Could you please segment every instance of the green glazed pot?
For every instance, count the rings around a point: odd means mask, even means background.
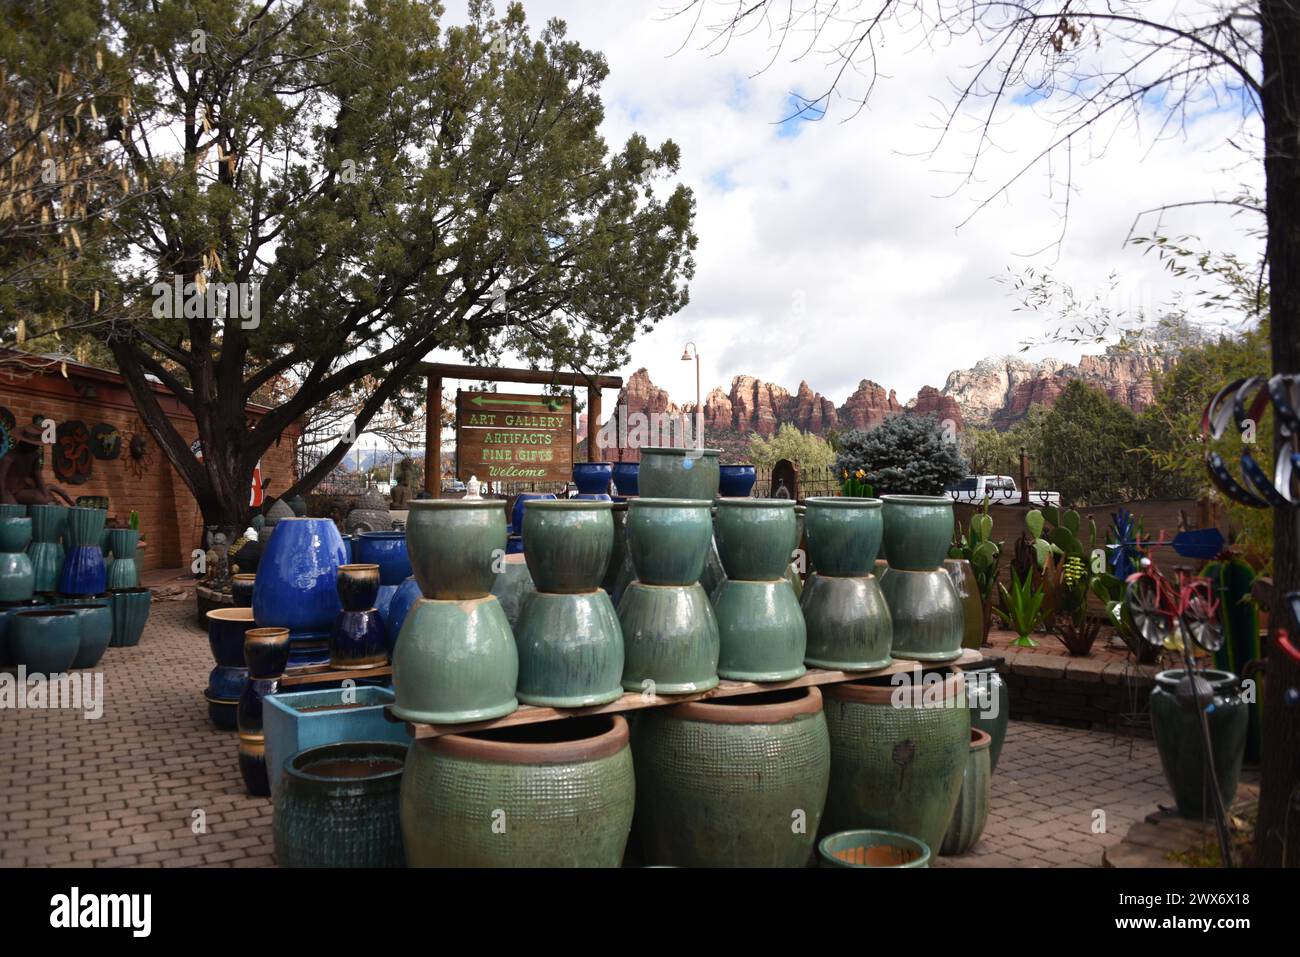
[[[119,558],[115,556],[110,560],[106,560],[106,589],[110,591],[139,587],[139,582],[138,566],[135,558]]]
[[[627,723],[621,715],[597,715],[468,734],[452,734],[415,740],[409,748],[401,792],[401,819],[408,864],[413,867],[619,867],[629,837],[635,800],[635,786]]]
[[[611,518],[613,526],[613,542],[609,560],[601,585],[616,603],[620,593],[619,579],[627,557],[627,537],[626,533],[628,512],[627,502],[612,502],[611,507]]]
[[[517,630],[523,606],[528,596],[534,592],[535,587],[524,553],[505,554],[493,582],[491,592],[499,601],[513,631]]]
[[[273,828],[277,863],[280,867],[369,868],[405,866],[401,828],[400,791],[407,746],[391,742],[350,741],[303,749],[286,760],[274,794]]]
[[[922,841],[907,835],[888,831],[859,829],[839,832],[826,837],[817,845],[822,867],[835,868],[929,868],[932,852]]]
[[[977,843],[983,832],[988,817],[991,785],[990,735],[978,729],[972,729],[970,747],[957,804],[940,848],[940,855],[955,856],[965,854]]]
[[[30,558],[25,551],[0,552],[0,602],[12,602],[25,601],[33,596],[35,582],[35,571]]]
[[[963,629],[962,648],[977,649],[981,647],[985,638],[983,626],[984,618],[983,607],[974,573],[969,561],[964,559],[946,559],[943,564],[951,579],[961,602],[963,613]]]
[[[708,690],[718,685],[717,669],[720,651],[718,625],[704,590],[697,584],[682,586],[653,586],[637,581],[628,585],[618,609],[624,640],[624,665],[622,683],[623,689],[658,694],[682,694]]]
[[[525,601],[519,626],[514,635],[520,663],[516,696],[525,704],[561,708],[584,707],[608,703],[622,696],[621,678],[624,665],[623,637],[618,617],[607,593],[598,588],[583,594],[536,592]]]
[[[494,578],[494,561],[504,555],[507,538],[504,504],[497,500],[460,500],[432,499],[411,502],[406,531],[407,543],[413,571],[425,598],[441,600],[479,599],[490,594]]]
[[[810,575],[804,585],[801,606],[807,628],[807,648],[804,658],[806,664],[814,667],[848,671],[870,671],[888,666],[892,660],[893,626],[890,613],[875,577],[870,575],[850,578],[817,575]]]
[[[32,505],[27,508],[32,521],[33,542],[60,543],[67,528],[68,516],[68,507],[59,505]]]
[[[819,574],[836,577],[858,577],[871,574],[881,540],[883,527],[881,499],[872,498],[841,497],[814,497],[806,500],[807,512],[805,516],[804,535],[812,564]]]
[[[884,495],[884,547],[891,569],[914,571],[927,571],[939,568],[946,557],[952,542],[954,530],[953,499],[944,496],[902,495]]]
[[[830,744],[818,688],[800,688],[694,702],[647,710],[638,720],[632,736],[637,779],[637,827],[647,865],[684,867],[804,867],[811,856],[829,782]]]
[[[612,503],[607,501],[565,499],[561,500],[529,500],[524,504],[523,537],[526,544],[525,557],[536,589],[543,592],[562,593],[587,592],[599,586],[605,575],[613,547]]]
[[[79,650],[80,632],[77,613],[74,609],[61,607],[17,611],[10,617],[8,631],[10,652],[16,665],[24,665],[29,674],[55,675],[65,673],[70,670]]]
[[[1213,808],[1202,749],[1199,719],[1193,702],[1180,700],[1178,686],[1185,673],[1182,669],[1157,673],[1149,702],[1153,733],[1166,779],[1175,798],[1178,810],[1183,817],[1197,819],[1212,816]],[[1235,796],[1245,749],[1249,718],[1248,707],[1241,697],[1239,678],[1231,672],[1207,669],[1197,673],[1210,684],[1211,696],[1202,695],[1201,702],[1206,708],[1218,788],[1225,806],[1230,806]]]
[[[794,592],[786,581],[745,581],[729,578],[713,593],[712,604],[718,627],[720,652],[717,670],[721,678],[756,682],[792,680],[805,673],[804,661],[807,641],[805,621]]]
[[[112,607],[109,599],[98,601],[82,599],[68,605],[75,610],[78,618],[79,647],[72,665],[73,669],[93,668],[101,659],[109,646],[113,629]]]
[[[719,499],[714,524],[714,534],[718,553],[727,578],[754,582],[779,580],[788,568],[791,553],[797,543],[797,524],[793,500],[742,498]]]
[[[698,580],[700,585],[705,589],[706,594],[711,595],[728,578],[721,562],[715,540],[711,539],[706,555],[703,569]]]
[[[138,644],[148,619],[152,602],[152,595],[148,588],[131,588],[113,592],[110,599],[113,618],[113,629],[110,647],[132,647]]]
[[[402,720],[438,724],[473,722],[501,717],[517,709],[515,690],[518,671],[518,656],[508,621],[499,601],[490,595],[482,598],[460,601],[420,599],[411,609],[404,621],[393,655],[394,714]]]
[[[823,687],[825,710],[831,742],[831,778],[822,827],[825,833],[858,828],[890,830],[913,836],[932,848],[940,846],[957,802],[969,751],[970,723],[960,675],[940,672],[917,681],[911,674],[907,685],[893,686],[890,678],[874,678]]]
[[[1006,735],[1009,721],[1009,691],[1005,681],[992,664],[978,664],[970,667],[963,667],[968,697],[970,703],[972,728],[977,728],[989,734],[991,741],[989,752],[991,770],[995,770]]]
[[[0,517],[0,553],[12,553],[25,552],[32,539],[32,520],[27,517]]]
[[[34,541],[29,545],[27,553],[33,567],[33,590],[37,593],[54,593],[57,589],[57,581],[66,555],[62,544],[42,541]]]
[[[631,500],[627,525],[628,547],[639,581],[648,585],[688,585],[699,582],[712,540],[711,502],[704,500],[663,499],[639,498]]]
[[[947,571],[940,568],[927,572],[898,570],[891,566],[879,582],[893,622],[893,657],[930,662],[951,661],[961,656],[965,619],[962,603]]]
[[[106,509],[75,506],[67,509],[67,524],[65,545],[69,549],[91,545],[99,547],[107,515]]]
[[[112,528],[107,530],[109,549],[115,559],[132,559],[136,557],[138,543],[140,535],[139,531],[128,528]]]
[[[659,447],[641,447],[638,477],[638,491],[640,496],[648,498],[703,499],[711,503],[718,495],[720,471],[719,466],[721,450],[715,449],[686,449]]]

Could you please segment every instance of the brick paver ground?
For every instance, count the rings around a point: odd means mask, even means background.
[[[270,801],[245,796],[236,763],[236,736],[210,727],[202,694],[212,664],[205,635],[193,623],[192,601],[155,602],[147,631],[136,649],[110,649],[100,665],[104,678],[104,714],[99,720],[87,720],[75,711],[0,710],[0,865],[264,866],[273,864]],[[1013,721],[994,780],[991,815],[983,840],[967,858],[940,861],[940,866],[1099,866],[1103,848],[1120,840],[1129,826],[1168,798],[1152,743],[1119,739],[1103,733]],[[1104,833],[1094,833],[1095,812],[1105,812]]]

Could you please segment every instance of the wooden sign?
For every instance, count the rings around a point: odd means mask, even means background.
[[[572,471],[573,421],[571,401],[568,397],[458,391],[457,397],[457,478],[464,480],[476,475],[482,481],[527,482],[568,481]]]

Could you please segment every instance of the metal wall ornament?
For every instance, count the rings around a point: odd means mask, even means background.
[[[56,478],[73,485],[82,484],[88,480],[93,470],[94,457],[91,450],[90,432],[83,421],[71,420],[57,425],[52,465]]]
[[[1207,451],[1206,464],[1212,483],[1227,497],[1241,504],[1256,508],[1300,508],[1300,395],[1300,374],[1278,374],[1271,377],[1255,376],[1234,380],[1218,391],[1206,406],[1202,418],[1202,440],[1207,444],[1224,436],[1230,423],[1234,423],[1240,433],[1256,425],[1271,403],[1279,432],[1286,441],[1278,453],[1271,476],[1249,451],[1243,451],[1241,457],[1243,482],[1238,482],[1230,472],[1223,457],[1217,452]]]
[[[135,479],[142,479],[152,462],[152,444],[147,434],[142,420],[137,419],[125,441],[126,453],[124,459],[126,468]]]
[[[90,429],[90,445],[91,451],[95,458],[104,461],[111,461],[119,458],[122,447],[122,437],[117,427],[110,424],[101,422]]]

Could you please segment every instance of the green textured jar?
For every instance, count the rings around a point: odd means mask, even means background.
[[[806,499],[807,510],[804,522],[804,536],[812,565],[819,574],[836,577],[859,577],[871,574],[883,534],[882,503],[879,498],[837,497],[814,497]]]
[[[647,585],[690,585],[699,581],[712,541],[711,503],[705,500],[661,499],[637,498],[630,501],[627,525],[628,547],[638,580]]]
[[[791,551],[796,547],[798,526],[794,500],[743,498],[719,499],[713,527],[718,553],[727,578],[753,582],[775,581],[781,578],[789,564]]]
[[[927,571],[939,568],[946,557],[952,542],[954,531],[953,499],[945,496],[905,495],[883,495],[884,539],[885,554],[892,570]]]
[[[686,586],[656,586],[634,581],[625,591],[618,609],[624,641],[624,665],[622,685],[626,690],[666,694],[683,694],[709,690],[718,684],[717,668],[720,654],[720,639],[716,619],[704,590],[697,584]]]
[[[627,722],[619,715],[601,715],[415,740],[409,748],[401,793],[401,819],[408,864],[413,867],[619,867],[627,844],[635,801],[635,785]]]
[[[612,503],[608,501],[564,499],[560,500],[529,500],[524,504],[523,537],[527,544],[525,556],[535,587],[539,592],[566,593],[587,592],[600,586],[605,575],[613,547]]]
[[[689,449],[643,446],[640,450],[638,481],[639,495],[648,498],[704,499],[711,503],[718,495],[720,472],[720,449]]]
[[[523,704],[563,708],[586,707],[608,703],[622,696],[621,678],[624,666],[623,638],[618,616],[607,593],[596,587],[585,594],[534,592],[525,602],[515,637],[519,660],[519,671],[516,695]]]
[[[791,680],[805,673],[804,661],[807,642],[805,620],[794,591],[785,580],[767,581],[745,581],[727,578],[712,595],[712,604],[718,628],[720,653],[717,669],[720,678],[758,682]]]
[[[932,849],[940,846],[958,799],[970,743],[970,721],[961,676],[942,668],[917,679],[915,673],[889,678],[872,678],[824,687],[825,710],[831,743],[831,777],[822,829],[824,833],[862,828],[894,831],[915,837]]]
[[[891,566],[881,579],[880,586],[889,608],[893,625],[893,657],[930,662],[951,661],[961,656],[965,618],[962,604],[948,572],[941,568],[927,572],[898,570]]]
[[[518,705],[515,695],[519,659],[508,620],[498,600],[490,595],[482,598],[459,601],[421,599],[412,606],[402,626],[393,655],[394,714],[403,720],[433,724],[460,723],[494,719],[513,712]]]
[[[1210,794],[1201,742],[1200,721],[1193,701],[1180,698],[1179,685],[1185,674],[1185,670],[1168,670],[1155,675],[1156,686],[1150,695],[1149,704],[1153,733],[1164,773],[1180,814],[1187,818],[1199,819],[1213,815],[1213,800]],[[1217,784],[1225,806],[1230,806],[1235,797],[1245,750],[1249,718],[1248,707],[1241,696],[1240,679],[1229,671],[1207,669],[1197,672],[1209,685],[1209,694],[1202,694],[1201,701],[1206,708]]]
[[[500,602],[513,631],[517,629],[524,604],[529,596],[535,591],[533,580],[524,554],[520,553],[506,554],[500,563],[499,570],[494,579],[491,592]]]
[[[860,577],[831,577],[815,574],[809,576],[803,587],[801,606],[807,628],[806,664],[814,667],[848,671],[870,671],[888,666],[892,661],[893,627],[889,611],[876,578],[871,575]]]
[[[507,536],[504,503],[497,500],[457,500],[433,499],[411,501],[406,531],[408,549],[414,574],[425,598],[443,600],[478,599],[490,594],[495,576],[494,563],[505,551]]]
[[[830,748],[820,691],[813,687],[699,701],[646,711],[638,719],[632,741],[637,773],[637,826],[647,864],[686,867],[803,867],[811,857],[829,780]]]
[[[990,749],[991,739],[986,732],[972,728],[971,740],[958,800],[940,848],[940,854],[944,856],[957,856],[967,853],[978,842],[986,825],[989,809],[991,781]]]

